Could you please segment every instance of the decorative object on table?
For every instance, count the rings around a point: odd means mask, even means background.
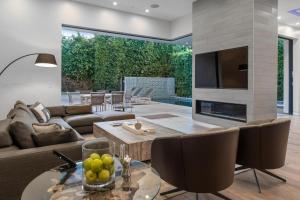
[[[151,134],[155,133],[155,128],[142,125],[142,123],[140,129],[137,129],[136,127],[136,123],[129,123],[131,122],[127,123],[125,121],[122,125],[122,127],[128,131],[130,131],[132,133],[139,135],[147,134]]]
[[[131,186],[131,159],[127,153],[126,155],[126,151],[125,144],[121,144],[120,147],[120,161],[122,165],[123,169],[122,170],[122,174],[123,182],[122,186],[125,191],[126,191],[130,190]]]
[[[142,123],[140,123],[137,119],[137,122],[135,124],[135,128],[136,130],[140,130],[142,127]]]
[[[35,65],[39,67],[46,67],[48,68],[53,67],[57,67],[57,63],[54,55],[45,53],[33,53],[31,54],[27,54],[16,59],[12,61],[6,66],[3,69],[0,73],[0,76],[14,63],[19,60],[29,56],[38,55],[38,56],[35,62]]]
[[[111,189],[115,180],[115,166],[114,162],[115,148],[115,144],[106,138],[100,138],[92,141],[87,142],[82,146],[83,164],[82,181],[84,190],[89,191],[103,191]]]

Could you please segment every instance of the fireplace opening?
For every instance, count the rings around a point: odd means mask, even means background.
[[[242,104],[238,104],[219,102],[198,100],[197,100],[196,101],[196,113],[201,115],[205,115],[219,118],[242,122],[247,122],[247,106]]]

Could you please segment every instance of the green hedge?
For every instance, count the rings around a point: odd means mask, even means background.
[[[78,35],[71,37],[63,37],[62,42],[62,71],[63,79],[66,78],[76,81],[81,81],[88,82],[89,88],[78,88],[76,89],[111,90],[119,90],[121,85],[122,78],[126,76],[155,77],[174,77],[176,81],[176,94],[179,96],[191,96],[192,83],[191,79],[192,61],[192,53],[191,49],[184,46],[162,43],[158,43],[141,40],[136,40],[110,36],[98,35],[94,38],[88,39]],[[63,90],[68,90],[69,86],[63,85]]]
[[[279,101],[283,101],[284,89],[284,41],[283,39],[279,39],[278,42],[278,72],[277,87],[278,85],[277,92],[277,100]]]

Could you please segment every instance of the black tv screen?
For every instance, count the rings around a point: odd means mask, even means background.
[[[248,89],[248,47],[240,47],[238,48],[230,49],[214,52],[199,54],[195,56],[195,87],[197,88],[236,89]]]

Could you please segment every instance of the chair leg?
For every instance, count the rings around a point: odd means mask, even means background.
[[[196,193],[196,200],[199,200],[199,195],[200,194]]]
[[[261,189],[259,181],[255,170],[254,168],[253,171],[257,185],[259,192],[260,193],[261,193]]]
[[[162,196],[174,193],[181,191],[183,191],[177,188],[164,192],[160,193],[161,197]]]
[[[212,193],[212,194],[221,198],[225,200],[231,200],[231,199],[222,194],[218,192],[214,193]]]
[[[284,182],[287,182],[286,179],[283,178],[269,171],[262,169],[257,169],[260,171],[271,176]]]

